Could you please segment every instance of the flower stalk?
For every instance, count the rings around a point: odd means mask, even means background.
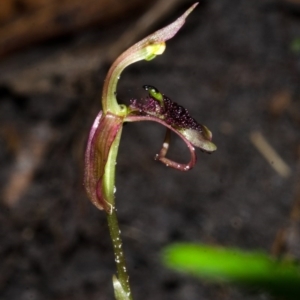
[[[107,214],[107,220],[110,234],[113,246],[114,255],[117,269],[117,276],[114,276],[113,281],[115,286],[115,281],[118,282],[117,286],[118,290],[116,292],[116,286],[115,289],[115,295],[116,293],[120,294],[120,299],[125,300],[132,300],[132,294],[130,288],[129,281],[129,277],[126,266],[124,252],[123,252],[121,236],[121,232],[119,228],[117,216],[115,207],[110,214]]]

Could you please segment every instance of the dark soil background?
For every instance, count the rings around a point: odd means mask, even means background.
[[[116,200],[134,299],[186,299],[193,300],[270,299],[264,292],[201,282],[165,269],[160,262],[160,250],[168,243],[182,241],[193,241],[248,250],[264,250],[276,256],[287,255],[300,259],[299,241],[300,193],[297,187],[299,180],[300,133],[300,45],[300,1],[224,0],[201,1],[179,34],[168,42],[165,54],[150,62],[140,62],[130,67],[123,73],[118,89],[119,102],[128,103],[131,98],[146,96],[141,86],[147,83],[156,87],[175,101],[185,106],[196,119],[210,128],[218,150],[210,155],[198,151],[198,165],[192,170],[185,173],[168,168],[152,159],[160,148],[164,135],[164,128],[156,124],[143,122],[126,125],[123,132],[117,168],[117,187]],[[31,45],[17,47],[0,58],[0,188],[1,192],[0,213],[0,299],[11,300],[97,300],[113,299],[111,279],[116,270],[104,212],[97,210],[87,199],[83,185],[84,150],[90,126],[101,107],[100,101],[102,85],[118,40],[154,4],[148,0],[148,7],[127,10],[102,23],[89,24],[82,29],[71,30]],[[253,132],[260,132],[289,167],[289,172],[280,175],[255,147],[250,137]],[[176,6],[146,34],[175,20],[192,2],[178,0]],[[188,161],[188,150],[175,136],[171,148],[170,157],[182,162]]]

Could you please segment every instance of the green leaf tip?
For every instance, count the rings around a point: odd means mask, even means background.
[[[195,244],[182,243],[171,245],[163,250],[162,259],[165,265],[175,270],[187,273],[200,278],[216,282],[229,282],[247,286],[253,287],[267,291],[274,295],[281,295],[287,297],[287,299],[299,299],[300,291],[300,270],[298,266],[286,261],[279,261],[261,252],[245,252],[238,249],[217,247]]]

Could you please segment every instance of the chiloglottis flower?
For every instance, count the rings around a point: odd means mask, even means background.
[[[148,96],[141,100],[132,100],[130,106],[120,105],[116,99],[116,93],[117,83],[121,73],[128,65],[141,60],[150,60],[163,53],[166,47],[165,42],[173,37],[184,24],[186,18],[198,3],[196,3],[174,22],[150,35],[131,47],[119,56],[110,68],[104,83],[102,98],[102,103],[103,111],[100,111],[91,129],[86,150],[85,159],[85,178],[84,182],[87,193],[93,204],[109,213],[114,209],[115,175],[115,167],[118,150],[123,124],[127,122],[150,121],[158,122],[167,128],[167,132],[160,152],[156,155],[156,159],[168,166],[184,171],[191,169],[196,163],[195,147],[209,153],[215,151],[216,147],[212,142],[212,134],[207,127],[198,123],[189,113],[185,108],[173,101],[154,87],[146,84],[143,88],[148,92]],[[186,164],[176,162],[171,160],[166,157],[170,142],[170,134],[171,130],[175,133],[184,141],[188,148],[191,156],[190,161]]]

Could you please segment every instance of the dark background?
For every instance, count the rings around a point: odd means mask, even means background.
[[[218,150],[210,155],[198,151],[198,163],[194,169],[185,173],[168,168],[152,159],[160,148],[164,135],[164,128],[154,123],[132,123],[124,127],[118,159],[116,201],[134,299],[201,299],[205,300],[220,299],[269,299],[263,292],[200,282],[165,269],[161,264],[159,255],[162,247],[172,242],[193,241],[216,245],[267,251],[273,255],[300,258],[299,241],[300,193],[297,187],[299,180],[300,135],[299,131],[300,115],[299,91],[300,55],[300,1],[224,0],[201,1],[177,36],[168,42],[165,54],[150,62],[143,61],[129,67],[122,75],[118,88],[119,101],[128,104],[130,99],[146,96],[141,86],[148,84],[155,86],[173,100],[185,106],[196,119],[210,128]],[[150,18],[148,29],[140,33],[136,32],[138,19],[151,10],[157,18],[159,14],[155,7],[158,3],[133,1],[127,6],[121,1],[111,1],[112,6],[97,7],[102,13],[90,18],[85,17],[97,8],[85,11],[82,7],[72,15],[62,6],[69,1],[55,1],[55,10],[49,10],[47,1],[27,1],[6,1],[13,4],[0,20],[0,47],[0,134],[0,300],[51,300],[113,299],[111,278],[116,270],[104,212],[98,211],[87,199],[83,186],[84,150],[90,126],[101,107],[100,99],[103,80],[112,61],[125,45],[119,41],[122,35],[127,34],[135,41],[174,20],[191,5],[191,1],[174,1],[161,19]],[[276,172],[251,142],[250,134],[259,131],[290,167],[290,175],[285,177]],[[181,162],[189,161],[188,152],[182,142],[174,137],[169,156]],[[49,12],[50,16],[44,23],[37,22],[40,11]],[[97,5],[108,5],[105,1],[98,0]]]

